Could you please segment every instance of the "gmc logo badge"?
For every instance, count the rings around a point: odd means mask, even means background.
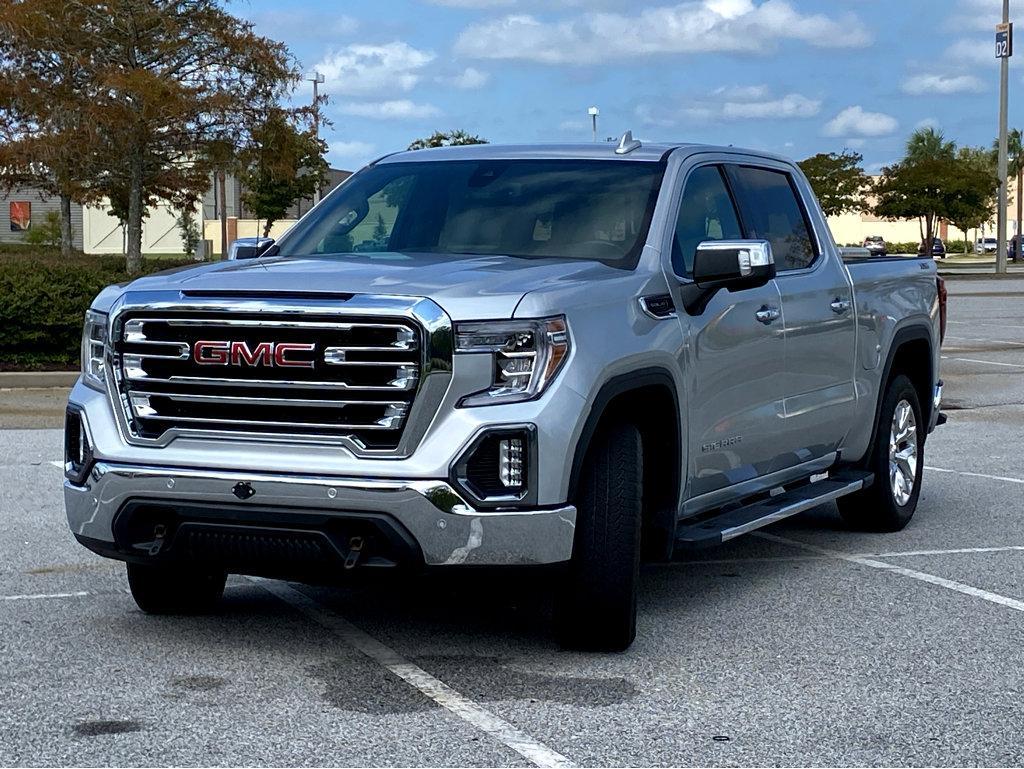
[[[199,365],[287,367],[295,367],[314,368],[314,360],[298,360],[288,357],[293,353],[315,351],[315,344],[261,342],[252,347],[243,341],[212,341],[200,340],[194,344],[193,361]]]

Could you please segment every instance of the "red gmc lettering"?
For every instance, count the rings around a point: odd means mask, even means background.
[[[259,342],[253,349],[244,341],[199,340],[194,344],[193,359],[199,365],[215,365],[283,367],[295,367],[314,368],[314,360],[297,360],[289,359],[289,354],[295,352],[313,352],[316,345],[309,343],[285,343]]]
[[[230,364],[236,366],[241,366],[243,363],[250,366],[265,365],[263,366],[273,366],[273,345],[269,342],[262,342],[256,345],[255,349],[251,351],[246,342],[236,341],[230,343]]]
[[[315,344],[303,343],[278,343],[274,351],[274,361],[276,366],[283,367],[298,367],[313,368],[314,364],[313,360],[289,360],[285,357],[289,352],[294,351],[312,352],[315,348]]]
[[[225,341],[197,341],[194,346],[193,354],[193,358],[196,363],[202,365],[228,365],[228,359],[229,343]]]

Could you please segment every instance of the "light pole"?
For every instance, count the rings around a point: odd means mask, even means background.
[[[596,144],[597,140],[597,118],[600,114],[597,106],[592,106],[588,108],[588,114],[592,117],[592,122],[593,140]]]
[[[313,96],[312,104],[313,106],[313,117],[314,139],[319,140],[319,114],[318,85],[325,82],[325,76],[317,71],[313,71],[306,80],[312,82]],[[319,184],[314,191],[313,201],[314,205],[319,202],[321,195]]]
[[[999,181],[997,209],[997,248],[996,273],[1007,273],[1006,211],[1008,199],[1007,188],[1008,164],[1008,77],[1009,58],[1012,54],[1012,26],[1009,22],[1009,0],[1003,0],[1002,23],[996,27],[996,55],[1000,60],[1000,96],[998,158],[997,172]],[[1021,189],[1016,193],[1021,195]]]

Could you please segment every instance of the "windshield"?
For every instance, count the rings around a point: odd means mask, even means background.
[[[502,255],[525,258],[573,258],[597,260],[618,267],[634,268],[645,240],[664,168],[660,163],[638,161],[542,160],[491,160],[388,163],[364,169],[342,185],[280,242],[280,255],[363,254],[379,252]]]

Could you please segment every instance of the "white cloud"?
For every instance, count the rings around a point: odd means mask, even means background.
[[[870,42],[869,34],[857,17],[851,14],[835,17],[819,14],[801,14],[786,0],[689,0],[678,5],[649,8],[630,15],[618,12],[589,12],[548,24],[529,14],[515,14],[471,25],[460,34],[454,49],[459,55],[484,59],[519,59],[551,64],[594,64],[616,59],[663,54],[696,53],[762,53],[772,50],[782,41],[798,40],[817,47],[862,47]]]
[[[820,112],[821,102],[798,93],[791,93],[776,97],[766,85],[725,87],[717,89],[709,95],[687,99],[683,107],[643,104],[635,108],[635,115],[644,126],[670,127],[687,122],[696,122],[700,123],[752,119],[796,119],[813,117]]]
[[[994,35],[992,39],[965,38],[957,41],[947,48],[942,58],[945,61],[956,64],[960,64],[984,66],[994,66],[999,63],[994,54]]]
[[[1002,0],[959,0],[956,10],[951,14],[946,23],[946,28],[958,32],[966,29],[980,31],[992,32],[995,25],[1002,20]]]
[[[354,44],[328,54],[313,68],[325,76],[324,90],[329,94],[350,95],[374,94],[383,91],[411,91],[422,79],[422,69],[436,58],[432,52],[420,50],[398,40],[391,43],[380,45]]]
[[[884,113],[865,111],[859,104],[845,108],[826,124],[824,131],[825,135],[830,136],[875,137],[894,133],[898,127],[898,121],[893,117]]]
[[[912,95],[946,95],[969,92],[979,92],[984,90],[984,85],[980,79],[972,75],[965,75],[918,74],[907,78],[902,85],[902,90],[906,93]]]
[[[343,114],[371,119],[388,120],[394,120],[435,117],[441,114],[438,108],[429,104],[420,104],[404,99],[379,102],[367,102],[349,103],[341,105],[340,110]]]
[[[722,117],[726,119],[761,118],[803,118],[812,117],[820,111],[821,102],[806,97],[800,94],[792,93],[779,98],[761,101],[738,102],[734,101],[725,102],[722,106]]]
[[[352,166],[361,166],[370,160],[377,154],[375,144],[354,140],[352,141],[331,141],[328,146],[327,156],[331,161]]]
[[[263,11],[249,17],[254,24],[258,33],[274,39],[286,39],[300,37],[305,41],[328,42],[336,42],[338,38],[350,36],[360,28],[359,20],[349,15],[341,14],[326,17],[321,11],[310,9],[305,10],[291,9],[287,11],[271,10]]]
[[[472,67],[467,67],[463,72],[451,77],[438,77],[439,82],[448,84],[463,90],[472,90],[480,88],[486,85],[490,79],[489,73],[481,71]]]

